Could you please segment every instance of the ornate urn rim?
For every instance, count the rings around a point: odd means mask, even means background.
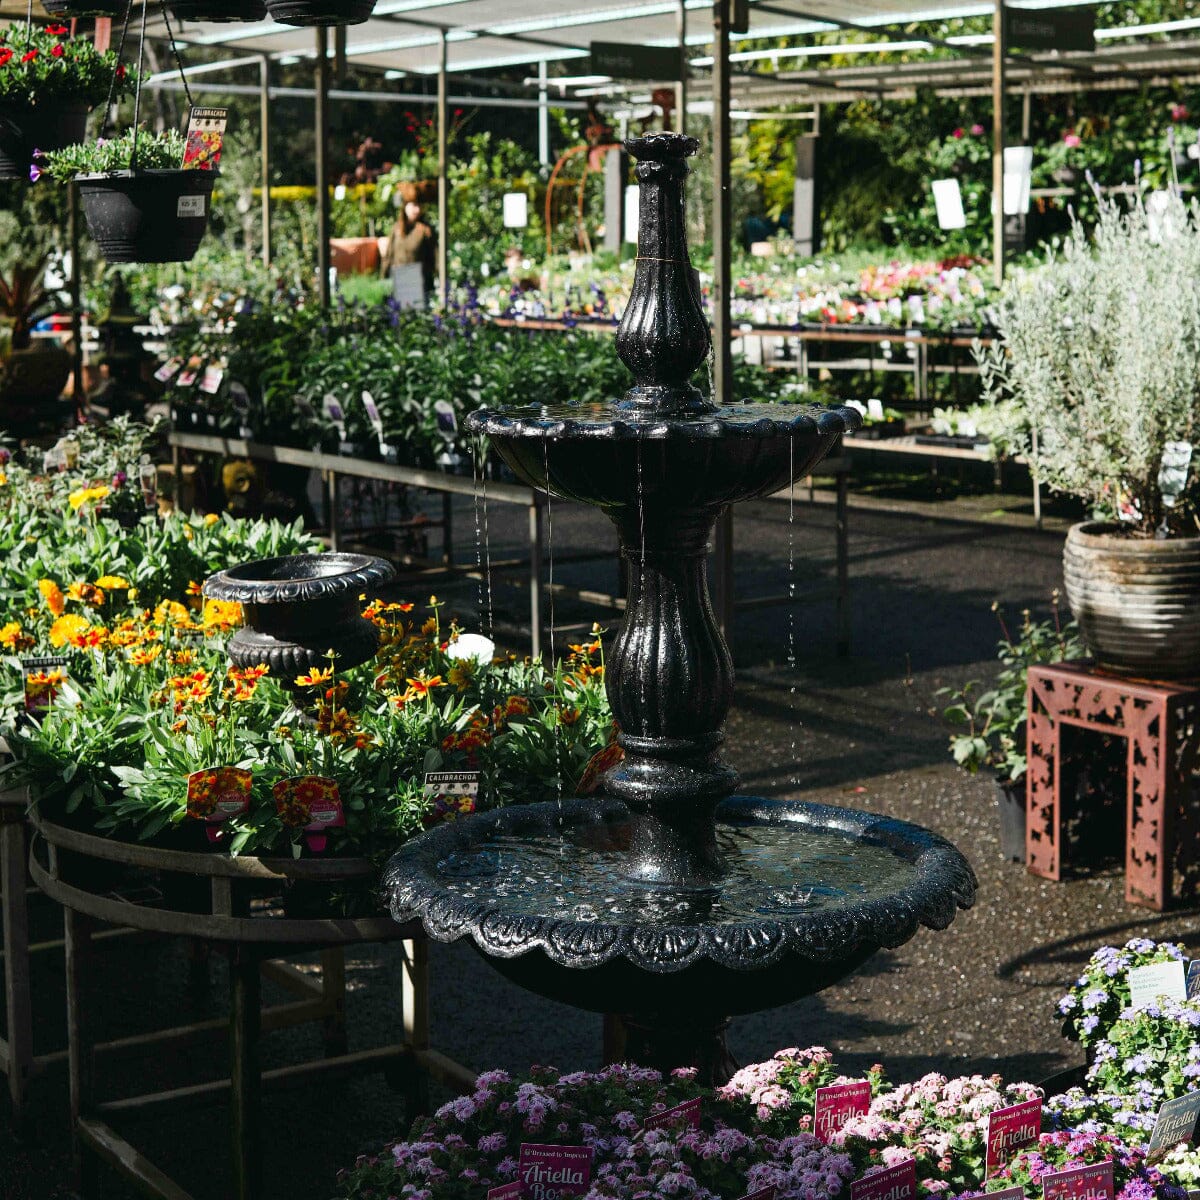
[[[203,594],[210,598],[247,604],[291,603],[332,598],[390,581],[395,578],[395,568],[387,560],[367,555],[336,552],[332,553],[288,555],[259,560],[226,569],[210,577],[203,586]]]
[[[469,936],[488,957],[509,959],[538,950],[558,965],[573,969],[590,968],[623,958],[639,969],[661,975],[680,971],[704,959],[736,972],[767,968],[791,956],[821,964],[850,959],[864,951],[898,947],[912,938],[920,926],[942,930],[950,925],[957,911],[972,906],[978,884],[967,860],[951,843],[922,827],[876,814],[815,803],[736,796],[724,802],[718,815],[762,821],[818,825],[850,834],[868,835],[914,851],[915,881],[892,894],[834,909],[720,924],[658,924],[573,920],[554,915],[501,913],[488,901],[457,896],[431,875],[430,866],[447,853],[471,845],[471,835],[513,831],[559,809],[556,804],[519,806],[476,815],[429,831],[393,854],[382,878],[394,920],[401,922],[419,918],[430,937],[445,943]],[[628,812],[622,802],[575,799],[561,804],[562,819],[592,817],[599,821]]]

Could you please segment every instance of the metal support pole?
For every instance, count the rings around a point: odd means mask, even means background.
[[[77,184],[73,181],[68,184],[68,236],[71,258],[70,296],[71,306],[73,395],[77,421],[82,423],[86,398],[83,369],[83,334],[80,242],[80,207]]]
[[[713,282],[712,291],[713,381],[713,402],[719,404],[729,404],[733,397],[731,326],[731,264],[730,105],[729,38],[732,0],[715,0],[713,11],[712,122],[713,218]],[[717,522],[714,570],[716,616],[719,627],[728,638],[733,622],[732,515],[727,508]]]
[[[685,0],[677,0],[677,32],[680,60],[678,81],[676,85],[676,104],[677,114],[675,127],[679,133],[687,133],[688,71],[687,46],[686,42],[687,32],[687,13]]]
[[[835,521],[837,590],[836,607],[836,652],[839,657],[848,657],[850,650],[851,628],[849,594],[848,511],[848,492],[849,466],[845,464],[836,477],[836,498]]]
[[[531,641],[531,655],[533,659],[540,659],[542,652],[542,589],[543,535],[542,502],[536,495],[528,508],[529,586]]]
[[[1005,115],[1004,111],[1006,47],[1005,43],[1004,0],[995,0],[993,19],[994,44],[993,55],[993,167],[992,173],[994,282],[997,287],[1002,286],[1005,272],[1004,261],[1005,252],[1004,171]]]
[[[448,202],[449,198],[448,167],[448,98],[447,75],[448,47],[446,30],[441,31],[437,86],[438,184],[438,212],[437,267],[442,308],[448,309],[450,288],[448,274],[449,222]]]
[[[328,98],[330,78],[328,52],[328,30],[323,26],[316,29],[316,95],[315,110],[317,217],[317,263],[319,304],[327,308],[330,301],[330,200],[327,161],[329,131],[328,118]]]
[[[1027,84],[1024,90],[1022,100],[1022,145],[1029,145],[1031,136],[1031,87]]]
[[[270,129],[269,57],[264,54],[260,60],[260,125],[261,147],[261,215],[262,237],[262,259],[265,266],[269,266],[272,258],[272,244],[270,182],[271,177],[269,137]]]
[[[538,152],[539,162],[544,165],[550,165],[550,144],[548,90],[548,66],[547,61],[543,59],[538,63],[538,79],[539,83],[538,100]]]

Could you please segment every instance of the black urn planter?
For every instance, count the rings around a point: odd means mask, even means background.
[[[242,604],[244,625],[232,636],[226,650],[234,665],[243,668],[264,664],[282,685],[294,691],[294,678],[312,669],[329,667],[328,653],[333,652],[337,671],[369,661],[378,649],[378,629],[361,615],[361,593],[393,579],[395,572],[391,564],[380,558],[354,554],[330,553],[293,555],[263,560],[227,569],[207,579],[202,590],[207,597]]]
[[[57,150],[84,140],[88,108],[83,104],[29,106],[0,104],[0,179],[28,179],[34,152]]]
[[[131,170],[77,176],[76,180],[90,234],[109,263],[151,263],[184,262],[192,260],[206,232],[212,191],[219,171],[181,170]]]
[[[1024,863],[1026,859],[1026,782],[1023,776],[1019,780],[995,779],[1001,853],[1005,860],[1014,863]]]
[[[98,17],[119,18],[124,16],[127,7],[123,0],[42,0],[42,6],[50,16],[66,20],[84,17]]]
[[[168,7],[173,17],[178,21],[227,23],[260,21],[266,19],[266,7],[263,0],[169,0]]]
[[[335,26],[359,24],[368,20],[374,8],[376,0],[266,0],[266,6],[271,19],[282,24],[297,26]]]

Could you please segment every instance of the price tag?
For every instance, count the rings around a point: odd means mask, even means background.
[[[183,358],[175,356],[169,359],[154,372],[154,379],[159,382],[166,383],[178,374],[183,365]]]
[[[176,379],[176,385],[180,387],[191,387],[195,382],[203,365],[203,359],[199,356],[192,356],[188,361],[186,366]]]
[[[204,370],[199,386],[200,391],[209,395],[215,395],[219,392],[224,376],[224,370],[221,366],[211,365]]]
[[[851,1083],[830,1085],[816,1089],[813,1130],[815,1136],[825,1143],[848,1122],[855,1117],[864,1115],[869,1111],[871,1094],[869,1081],[856,1081]]]
[[[994,1111],[988,1116],[986,1152],[985,1177],[989,1177],[1006,1163],[1016,1152],[1038,1140],[1041,1134],[1042,1099],[1034,1099]]]
[[[1131,1007],[1136,1011],[1144,1008],[1161,998],[1182,1002],[1187,1000],[1187,986],[1184,964],[1176,959],[1164,962],[1154,963],[1132,969],[1127,973],[1131,996]]]

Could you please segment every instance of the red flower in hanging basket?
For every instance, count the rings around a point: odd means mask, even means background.
[[[63,36],[69,34],[69,27],[59,24],[54,24],[46,27],[45,32],[51,35],[58,36]]]
[[[118,64],[115,70],[115,78],[119,81],[125,78],[126,72],[126,67],[122,64]]]
[[[56,58],[61,58],[64,53],[64,47],[60,44],[56,44],[51,50],[51,55]]]
[[[37,58],[39,52],[35,49],[31,49],[22,56],[21,61],[23,63],[27,63]]]
[[[11,60],[15,53],[10,49],[0,50],[0,66],[6,65]]]

